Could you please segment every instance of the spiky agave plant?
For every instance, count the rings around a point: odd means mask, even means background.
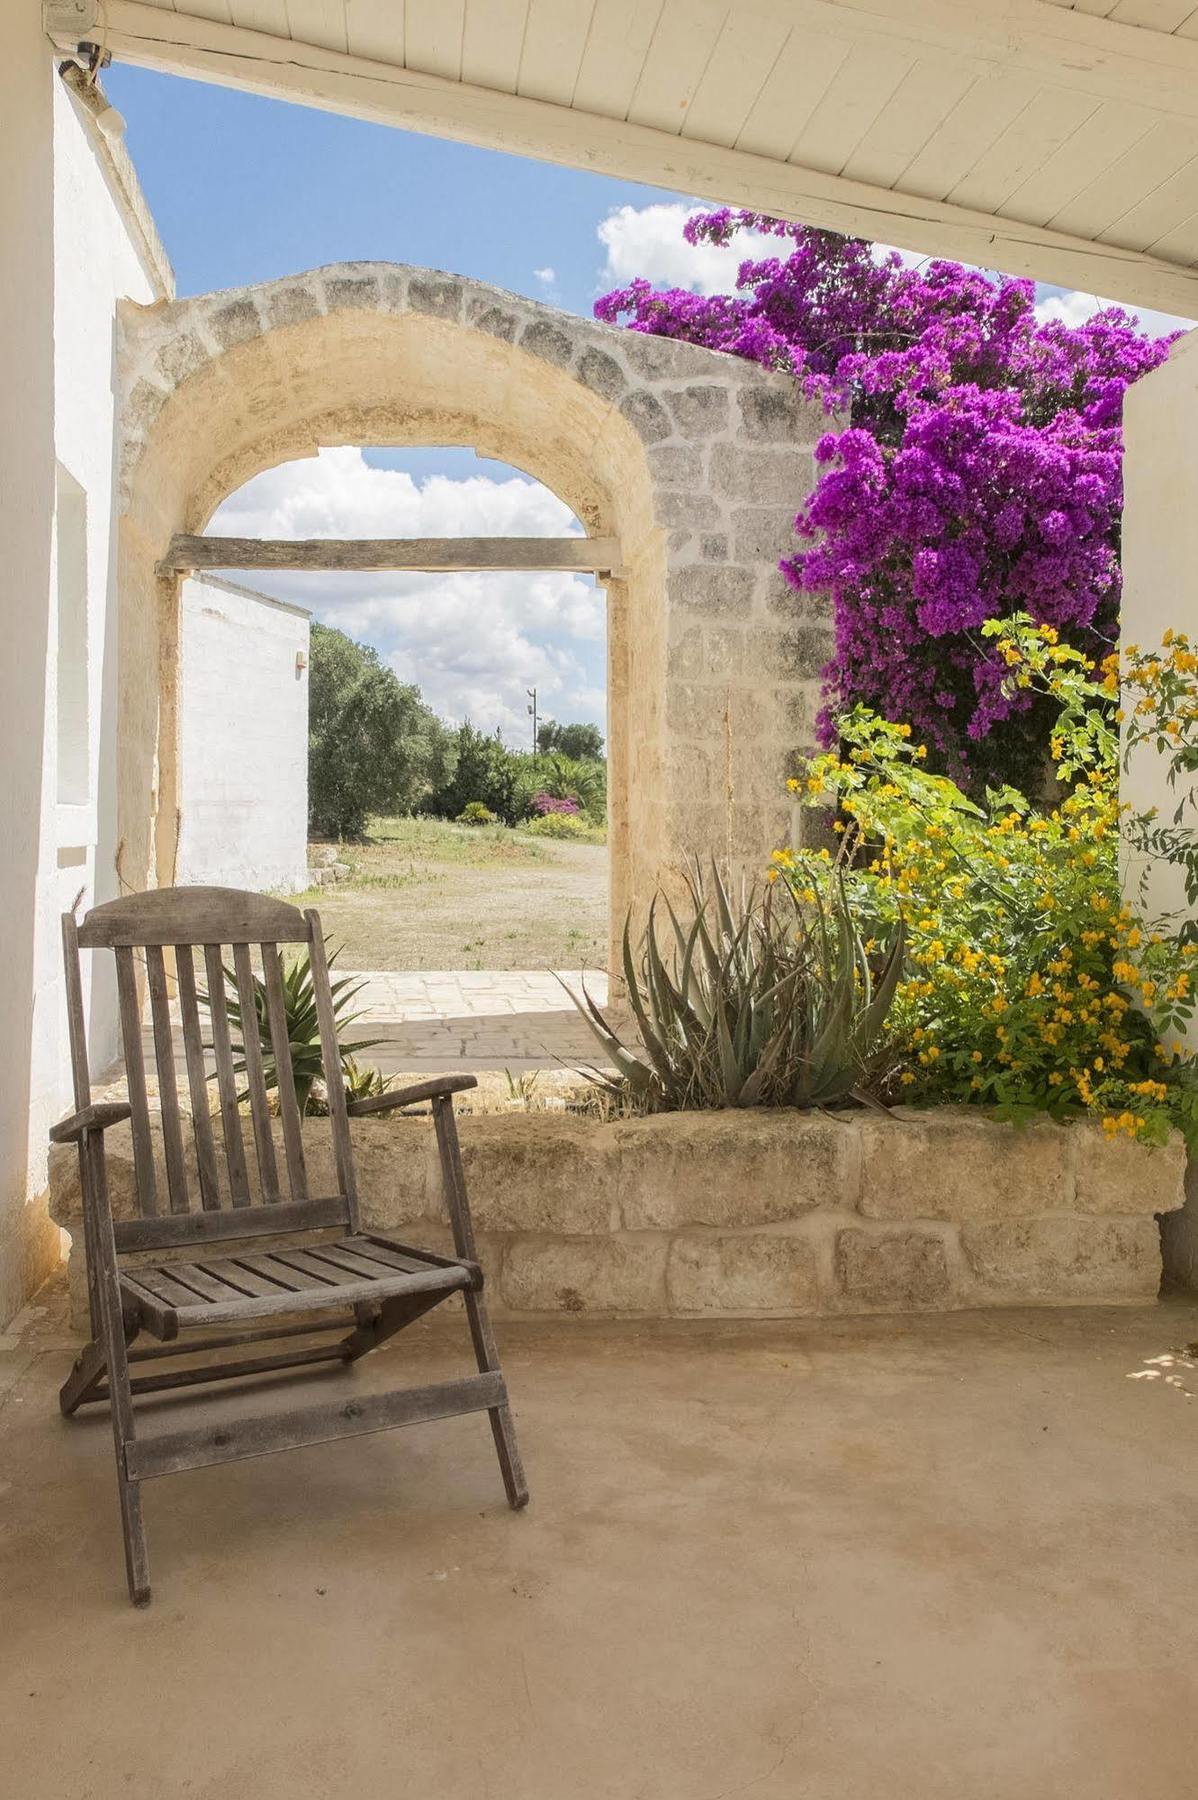
[[[324,1068],[310,958],[307,951],[282,962],[281,983],[293,1082],[300,1114],[310,1111],[314,1082],[329,1078]],[[226,1010],[238,1041],[233,1044],[240,1057],[233,1065],[237,1074],[246,1072],[244,1046],[246,1029],[255,1034],[260,1047],[266,1089],[278,1087],[278,1071],[270,1028],[265,982],[258,975],[253,977],[254,1019],[244,1019],[234,969],[225,968]],[[373,1072],[362,1072],[354,1057],[383,1040],[341,1041],[341,1033],[361,1015],[349,1007],[363,985],[346,976],[329,981],[344,1080],[355,1097],[362,1092],[375,1091]],[[330,969],[336,960],[336,950],[328,958]]]
[[[884,1041],[885,1023],[901,973],[905,943],[902,922],[881,956],[870,961],[838,870],[832,876],[824,895],[803,903],[782,885],[742,886],[734,900],[714,861],[707,880],[696,863],[687,878],[692,917],[684,924],[666,896],[655,897],[638,954],[634,954],[629,919],[623,933],[623,973],[641,1045],[630,1048],[587,992],[571,996],[617,1075],[612,1085],[647,1111],[764,1106],[818,1107],[868,1095],[864,1091]]]

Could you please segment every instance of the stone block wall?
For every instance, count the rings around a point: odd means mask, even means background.
[[[603,1123],[552,1113],[464,1116],[461,1121],[464,1167],[490,1291],[498,1310],[519,1316],[574,1314],[625,1317],[800,1317],[996,1306],[1143,1301],[1156,1296],[1162,1272],[1158,1218],[1182,1206],[1185,1157],[1179,1138],[1163,1148],[1108,1143],[1093,1126],[1043,1123],[1020,1129],[949,1108],[924,1114],[901,1108],[894,1117],[726,1111]],[[441,1250],[449,1244],[431,1130],[426,1119],[358,1120],[353,1127],[365,1224]],[[81,1242],[74,1152],[59,1152],[54,1163],[54,1217]],[[334,1192],[327,1124],[314,1120],[304,1124],[312,1192]],[[111,1184],[118,1213],[132,1209],[132,1163],[128,1136],[111,1133]],[[72,1292],[84,1295],[79,1248],[72,1251]]]
[[[815,443],[836,424],[785,375],[729,355],[588,320],[446,273],[364,261],[327,267],[274,282],[122,311],[119,358],[122,393],[122,659],[131,702],[121,715],[121,827],[131,879],[164,882],[174,866],[178,787],[172,722],[179,711],[176,597],[154,571],[175,533],[200,531],[221,499],[256,472],[330,444],[466,444],[541,479],[571,507],[589,534],[619,540],[621,567],[607,583],[612,919],[619,927],[630,904],[642,917],[658,884],[676,887],[689,858],[717,853],[757,873],[792,825],[785,783],[796,749],[812,745],[820,669],[833,651],[828,607],[793,594],[777,567],[796,547],[794,516],[813,485]]]

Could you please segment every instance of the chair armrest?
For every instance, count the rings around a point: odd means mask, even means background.
[[[478,1087],[477,1077],[467,1074],[434,1076],[422,1083],[347,1102],[347,1113],[352,1117],[369,1115],[415,1104],[421,1101],[451,1096],[455,1093]]]
[[[64,1119],[52,1127],[49,1134],[52,1143],[67,1143],[78,1142],[86,1131],[93,1130],[104,1130],[131,1117],[132,1106],[124,1102],[101,1102],[91,1104]]]

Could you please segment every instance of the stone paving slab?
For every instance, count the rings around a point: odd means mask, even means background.
[[[564,979],[578,992],[578,973],[518,971],[344,971],[364,986],[353,1003],[361,1014],[354,1031],[383,1040],[360,1059],[374,1064],[386,1075],[433,1070],[451,1072],[508,1068],[515,1072],[594,1062],[598,1049],[561,984]],[[593,972],[586,977],[588,991],[600,1005],[607,1003],[607,975]]]
[[[562,986],[562,979],[579,992],[579,973],[541,970],[507,971],[347,971],[337,972],[363,985],[353,1004],[359,1016],[347,1035],[381,1040],[358,1060],[378,1067],[384,1075],[430,1072],[470,1072],[510,1069],[513,1073],[595,1063],[598,1048]],[[608,1002],[607,974],[588,971],[585,985],[600,1006]],[[153,1066],[153,1039],[147,1022],[144,1042],[148,1068]],[[176,1049],[183,1092],[186,1084],[180,1036],[176,1029]]]

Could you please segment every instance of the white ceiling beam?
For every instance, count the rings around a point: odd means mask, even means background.
[[[105,0],[106,42],[119,59],[352,116],[661,187],[1008,272],[1190,317],[1198,317],[1198,271],[1148,255],[835,176],[614,119],[425,74],[126,0]],[[992,0],[983,8],[963,8],[954,0],[801,0],[791,13],[841,32],[946,43],[954,15],[956,49],[1009,69],[1025,68],[1029,56],[1044,76],[1112,96],[1130,95],[1198,119],[1198,43],[1158,36],[1031,0]],[[47,9],[47,28],[62,42],[53,14],[69,12],[73,22],[93,0],[69,0]],[[1116,34],[1119,49],[1091,42],[1097,28]],[[1143,52],[1125,53],[1127,38],[1145,42]]]

